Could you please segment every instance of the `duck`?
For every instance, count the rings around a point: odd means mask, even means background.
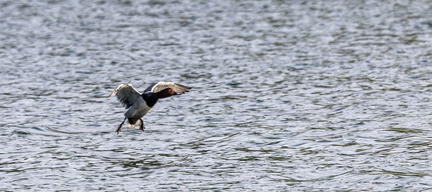
[[[145,131],[144,122],[141,118],[145,115],[152,109],[159,99],[167,98],[175,95],[179,95],[183,94],[191,89],[191,87],[168,81],[162,81],[160,82],[154,83],[145,89],[143,93],[139,92],[132,84],[121,84],[117,86],[114,90],[108,97],[116,96],[119,101],[127,110],[124,114],[125,118],[123,120],[115,131],[118,135],[127,118],[129,127],[134,127],[139,124],[140,126],[140,130]]]

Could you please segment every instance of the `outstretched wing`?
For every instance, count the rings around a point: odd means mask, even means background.
[[[132,106],[139,97],[141,97],[141,93],[134,88],[131,84],[120,84],[109,96],[109,97],[116,96],[117,98],[122,104],[126,109]]]
[[[158,92],[167,88],[171,88],[178,94],[182,94],[188,91],[191,87],[186,86],[172,82],[159,82],[151,85],[144,91],[144,93],[151,92]]]

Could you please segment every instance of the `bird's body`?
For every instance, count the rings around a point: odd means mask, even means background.
[[[182,94],[188,91],[191,87],[186,86],[171,82],[159,82],[149,86],[142,94],[134,88],[131,84],[120,84],[108,97],[116,96],[119,101],[123,104],[126,109],[129,109],[124,113],[125,117],[122,123],[118,127],[116,131],[118,133],[126,119],[128,119],[128,124],[133,127],[140,122],[140,129],[144,131],[144,125],[142,117],[148,113],[157,102],[161,98],[165,98],[174,95]]]

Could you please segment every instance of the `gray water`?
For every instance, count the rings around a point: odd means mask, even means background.
[[[203,0],[169,1],[156,0],[140,1],[119,0],[79,1],[70,0],[32,1],[2,0],[0,4],[0,143],[0,191],[387,191],[391,190],[414,191],[432,191],[432,78],[432,4],[429,0],[303,1],[262,0],[232,1],[228,0],[210,1]],[[145,131],[124,127],[118,136],[114,131],[123,119],[124,109],[116,99],[107,97],[119,83],[130,83],[142,91],[152,82],[169,80],[193,87],[189,93],[159,101],[151,112],[144,117]]]

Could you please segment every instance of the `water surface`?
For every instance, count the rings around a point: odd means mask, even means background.
[[[157,1],[79,1],[67,0],[63,1],[0,1],[0,110],[1,114],[0,191],[293,191],[386,191],[390,190],[419,191],[432,190],[432,169],[429,162],[432,157],[431,109],[432,91],[432,4],[428,1],[288,1]],[[185,95],[161,100],[144,119],[146,131],[124,128],[118,136],[114,131],[123,118],[124,110],[116,100],[107,96],[119,83],[131,83],[141,91],[152,83],[163,80],[173,81],[194,87]]]

